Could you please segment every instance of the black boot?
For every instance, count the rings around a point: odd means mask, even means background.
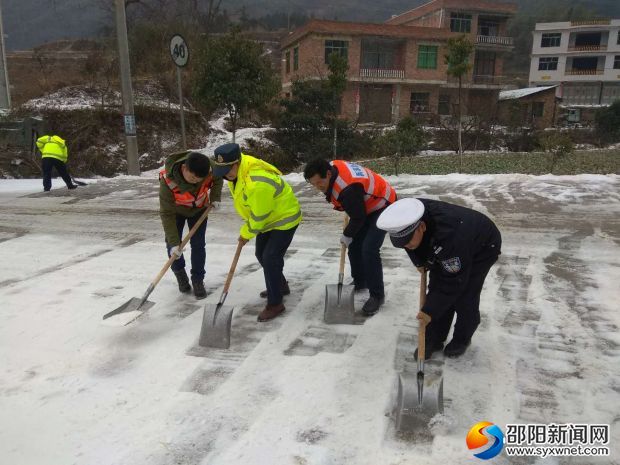
[[[381,298],[373,296],[370,296],[368,300],[365,303],[362,308],[362,313],[367,317],[371,316],[375,314],[379,311],[380,306],[384,303],[384,299],[382,296]]]
[[[174,273],[176,277],[178,285],[179,291],[182,293],[187,293],[191,292],[191,287],[190,285],[188,276],[185,270],[184,269],[182,270]]]
[[[288,281],[284,281],[281,286],[281,292],[283,296],[290,295],[290,289],[288,283]],[[267,298],[268,294],[267,290],[265,290],[260,292],[260,294],[259,294],[261,298]]]
[[[444,348],[444,344],[443,340],[440,340],[436,334],[431,330],[427,326],[425,334],[425,359],[430,359],[433,353],[440,351]],[[414,359],[417,360],[418,358],[418,348],[414,352]]]
[[[359,292],[368,289],[367,285],[364,283],[360,283],[355,281],[351,281],[348,285],[353,285],[354,287],[354,292]]]
[[[201,279],[200,281],[192,281],[194,295],[195,295],[196,299],[203,299],[207,297],[207,292],[205,288],[204,283]]]
[[[457,357],[465,353],[471,342],[471,340],[465,341],[461,341],[453,339],[446,345],[444,351],[444,355],[448,357]]]

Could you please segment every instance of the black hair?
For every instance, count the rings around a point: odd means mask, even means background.
[[[304,169],[304,176],[306,180],[307,180],[318,174],[320,178],[326,178],[327,172],[331,170],[332,166],[326,159],[321,158],[317,158],[307,163]]]
[[[210,170],[210,162],[207,156],[201,153],[197,152],[190,152],[185,162],[187,169],[197,177],[205,177],[209,174]]]

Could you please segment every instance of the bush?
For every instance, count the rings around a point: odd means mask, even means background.
[[[482,153],[467,154],[463,155],[463,173],[476,174],[488,174],[519,173],[537,175],[550,173],[553,154],[545,152],[519,153],[508,153],[486,152]],[[554,165],[551,173],[557,175],[569,175],[585,173],[602,174],[620,173],[620,149],[609,150],[575,151],[565,156]],[[423,175],[440,175],[459,172],[459,157],[455,155],[436,155],[434,156],[420,156],[407,159],[402,162],[400,168],[403,173],[407,173]],[[394,174],[393,163],[388,159],[368,161],[363,164],[380,173],[389,174]]]
[[[595,114],[595,129],[602,142],[611,143],[620,141],[620,100],[616,100],[613,104],[608,107],[598,109]]]

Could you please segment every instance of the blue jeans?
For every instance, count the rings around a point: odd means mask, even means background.
[[[287,230],[272,230],[265,233],[261,233],[256,236],[255,255],[263,269],[268,296],[268,305],[276,305],[281,303],[283,299],[281,289],[282,285],[286,280],[283,274],[284,260],[284,256],[294,236],[297,226]]]
[[[68,187],[73,186],[73,183],[69,174],[66,167],[66,164],[60,160],[52,157],[43,157],[42,161],[43,183],[44,191],[48,191],[51,189],[52,181],[52,171],[54,167],[58,173]]]
[[[385,238],[386,232],[377,228],[376,224],[378,217],[383,210],[367,215],[366,221],[363,226],[354,237],[348,249],[348,255],[351,267],[351,274],[355,282],[360,285],[366,284],[369,290],[370,295],[377,298],[384,298],[384,285],[382,263],[380,254],[380,250]]]
[[[203,282],[205,275],[206,252],[205,245],[205,236],[208,220],[206,219],[200,226],[190,240],[191,250],[191,281]],[[190,229],[194,226],[201,216],[204,211],[201,211],[193,217],[188,218],[181,215],[176,214],[176,223],[180,238],[182,238],[185,221]],[[183,254],[180,258],[173,262],[171,267],[174,273],[185,269],[185,259]],[[168,257],[170,257],[170,252],[171,246],[166,242]]]

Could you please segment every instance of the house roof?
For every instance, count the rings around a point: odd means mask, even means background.
[[[457,36],[460,34],[453,33],[446,29],[412,26],[395,25],[380,23],[360,23],[322,20],[311,20],[303,26],[293,31],[286,37],[282,39],[281,47],[285,48],[298,41],[305,36],[311,34],[321,34],[375,36],[402,38],[414,38],[426,40],[446,40],[451,37]]]
[[[550,86],[532,87],[510,90],[500,92],[498,100],[507,100],[518,99],[558,87],[559,86],[555,85]]]
[[[396,16],[394,16],[385,22],[388,24],[401,24],[423,16],[429,13],[443,9],[464,10],[480,12],[492,14],[498,14],[511,16],[517,13],[518,5],[514,3],[503,3],[485,0],[434,0]]]

